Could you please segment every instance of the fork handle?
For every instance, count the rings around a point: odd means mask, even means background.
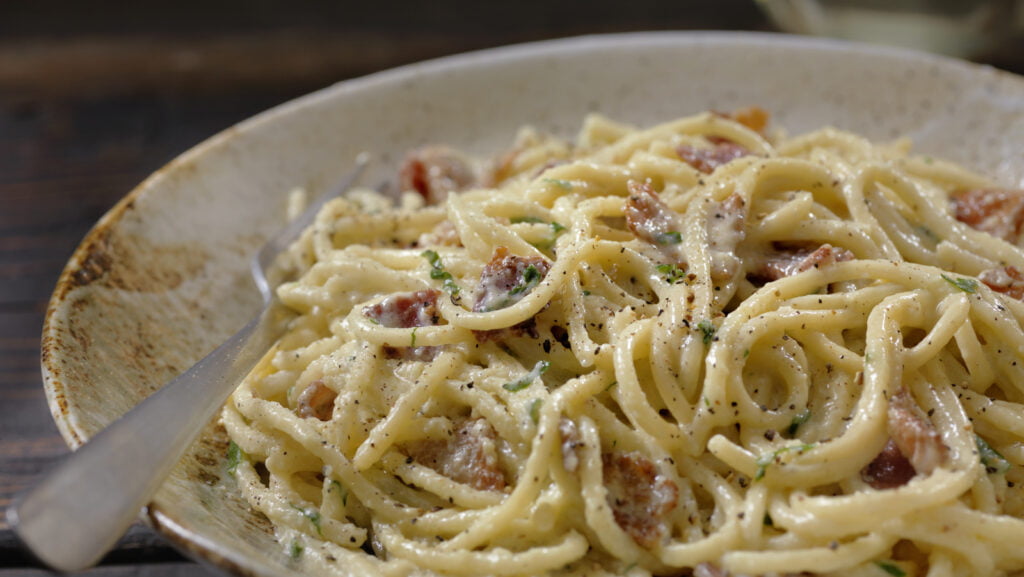
[[[24,544],[47,566],[65,572],[80,570],[95,564],[115,543],[140,513],[175,465],[242,379],[247,375],[278,336],[280,323],[274,322],[275,307],[269,305],[261,314],[186,372],[177,377],[105,429],[51,470],[40,483],[23,493],[7,510],[8,521]]]

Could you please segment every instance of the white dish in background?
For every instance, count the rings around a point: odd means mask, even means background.
[[[917,53],[833,41],[745,33],[654,33],[587,37],[503,48],[431,61],[344,82],[266,112],[197,146],[145,181],[100,221],[71,259],[55,291],[44,330],[43,369],[52,411],[65,439],[75,447],[217,345],[250,317],[260,301],[247,272],[248,256],[283,219],[288,189],[300,184],[316,193],[350,171],[359,151],[371,151],[377,160],[364,182],[376,183],[390,177],[405,150],[427,142],[441,142],[481,154],[493,153],[510,143],[518,127],[527,123],[571,137],[589,111],[642,125],[711,109],[725,110],[756,104],[772,112],[772,126],[796,134],[829,124],[877,139],[911,136],[918,152],[943,156],[992,175],[1006,186],[1024,185],[1024,79],[983,67]],[[269,524],[235,494],[223,463],[228,439],[213,425],[158,494],[148,513],[150,523],[189,553],[234,573],[262,575],[291,575],[287,556],[274,540]]]

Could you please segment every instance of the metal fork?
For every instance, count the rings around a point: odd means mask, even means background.
[[[264,299],[264,309],[252,321],[186,372],[177,377],[98,434],[54,468],[38,484],[22,493],[7,510],[7,519],[25,546],[49,567],[68,573],[94,565],[116,542],[134,520],[230,394],[283,332],[282,309],[265,275],[273,260],[309,226],[324,203],[349,189],[360,176],[369,160],[365,153],[357,157],[355,170],[337,186],[308,206],[304,212],[266,242],[251,260],[251,273]]]

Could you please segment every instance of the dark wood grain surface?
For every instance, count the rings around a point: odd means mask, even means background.
[[[47,410],[39,368],[39,336],[47,301],[60,271],[81,238],[103,213],[150,173],[200,141],[259,111],[332,83],[401,64],[469,50],[526,41],[590,33],[653,30],[712,29],[771,30],[752,0],[681,2],[637,0],[627,3],[602,0],[581,4],[528,0],[512,3],[486,3],[457,0],[381,3],[250,1],[153,3],[8,0],[0,4],[0,508],[67,451]],[[211,571],[186,561],[145,528],[136,526],[89,576],[198,575]],[[0,576],[45,575],[19,547],[6,522],[0,519]],[[1017,42],[978,59],[1015,72],[1024,72],[1024,44]]]

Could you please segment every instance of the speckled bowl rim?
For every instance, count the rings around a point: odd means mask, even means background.
[[[977,73],[994,74],[1019,83],[1024,95],[1024,78],[988,67],[946,57],[897,48],[861,44],[848,41],[759,32],[649,32],[582,36],[514,45],[471,52],[424,61],[340,82],[277,106],[222,131],[188,150],[148,177],[125,196],[102,217],[84,238],[61,273],[45,315],[41,358],[45,389],[51,413],[63,438],[72,449],[82,445],[91,435],[74,427],[65,398],[67,387],[60,375],[59,364],[63,350],[51,342],[54,319],[63,310],[68,292],[78,285],[76,276],[88,270],[91,256],[107,231],[117,226],[126,211],[170,174],[185,170],[194,161],[228,141],[240,138],[269,123],[286,122],[290,116],[321,100],[346,98],[355,93],[398,87],[408,79],[480,65],[496,66],[560,54],[578,54],[593,48],[619,44],[656,49],[700,43],[744,44],[754,48],[767,45],[808,51],[837,52],[854,57],[869,55],[903,61],[919,61],[948,70],[971,74]],[[140,517],[183,553],[211,567],[241,575],[277,575],[251,565],[233,551],[186,529],[177,523],[174,512],[151,506]]]

